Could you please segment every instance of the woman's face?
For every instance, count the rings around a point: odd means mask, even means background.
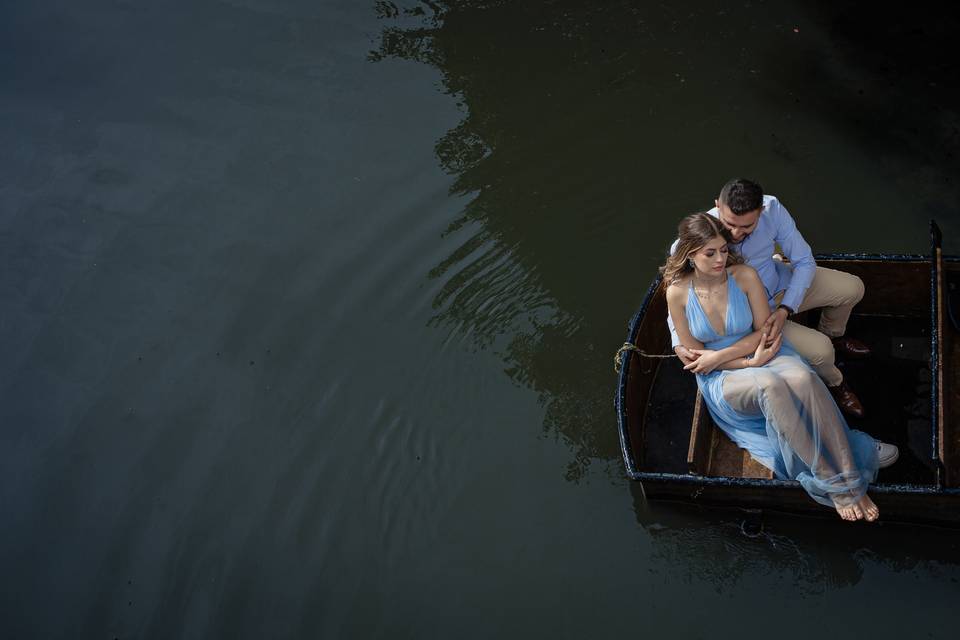
[[[722,236],[717,236],[712,240],[691,255],[695,268],[699,273],[710,276],[715,276],[722,273],[726,265],[728,254],[728,248],[726,240]]]

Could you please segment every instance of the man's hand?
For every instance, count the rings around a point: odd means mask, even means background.
[[[771,346],[776,339],[781,335],[782,329],[788,315],[788,311],[783,308],[779,308],[772,312],[765,322],[762,328],[762,332],[766,335],[766,342],[765,346]]]
[[[697,359],[684,367],[685,370],[700,374],[709,374],[721,364],[720,358],[717,351],[707,350],[691,349],[690,351],[697,356]]]
[[[700,356],[683,345],[677,345],[674,349],[676,354],[683,364],[685,369],[690,364],[696,361]]]
[[[757,367],[763,366],[775,357],[779,350],[782,344],[782,333],[776,337],[771,344],[767,344],[766,334],[762,334],[761,339],[755,352],[753,357],[750,361],[750,366]]]

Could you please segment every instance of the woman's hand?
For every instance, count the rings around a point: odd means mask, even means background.
[[[768,347],[767,344],[767,335],[765,331],[761,336],[761,338],[753,357],[750,361],[750,366],[758,367],[763,366],[775,357],[779,350],[782,343],[783,334],[781,333],[775,337]]]
[[[714,370],[720,365],[723,364],[717,351],[702,349],[688,349],[696,356],[696,360],[686,365],[683,369],[700,374],[708,374]]]

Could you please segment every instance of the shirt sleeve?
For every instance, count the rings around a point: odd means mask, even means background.
[[[667,317],[667,323],[670,331],[671,337],[671,347],[674,348],[680,344],[679,338],[673,322],[671,315],[668,310]]]
[[[816,273],[816,264],[810,247],[798,230],[794,220],[785,207],[777,200],[773,200],[770,204],[769,209],[773,216],[776,223],[776,233],[775,240],[780,246],[785,256],[790,260],[793,270],[792,278],[782,300],[783,304],[797,311]]]
[[[676,346],[680,344],[680,341],[673,322],[672,317],[668,310],[667,317],[667,322],[671,337],[671,346],[675,348]],[[679,241],[679,237],[672,242],[668,253],[672,256],[675,252]]]

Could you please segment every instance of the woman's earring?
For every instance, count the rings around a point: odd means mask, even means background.
[[[688,263],[690,268],[694,268],[694,263],[693,259],[688,259]]]

